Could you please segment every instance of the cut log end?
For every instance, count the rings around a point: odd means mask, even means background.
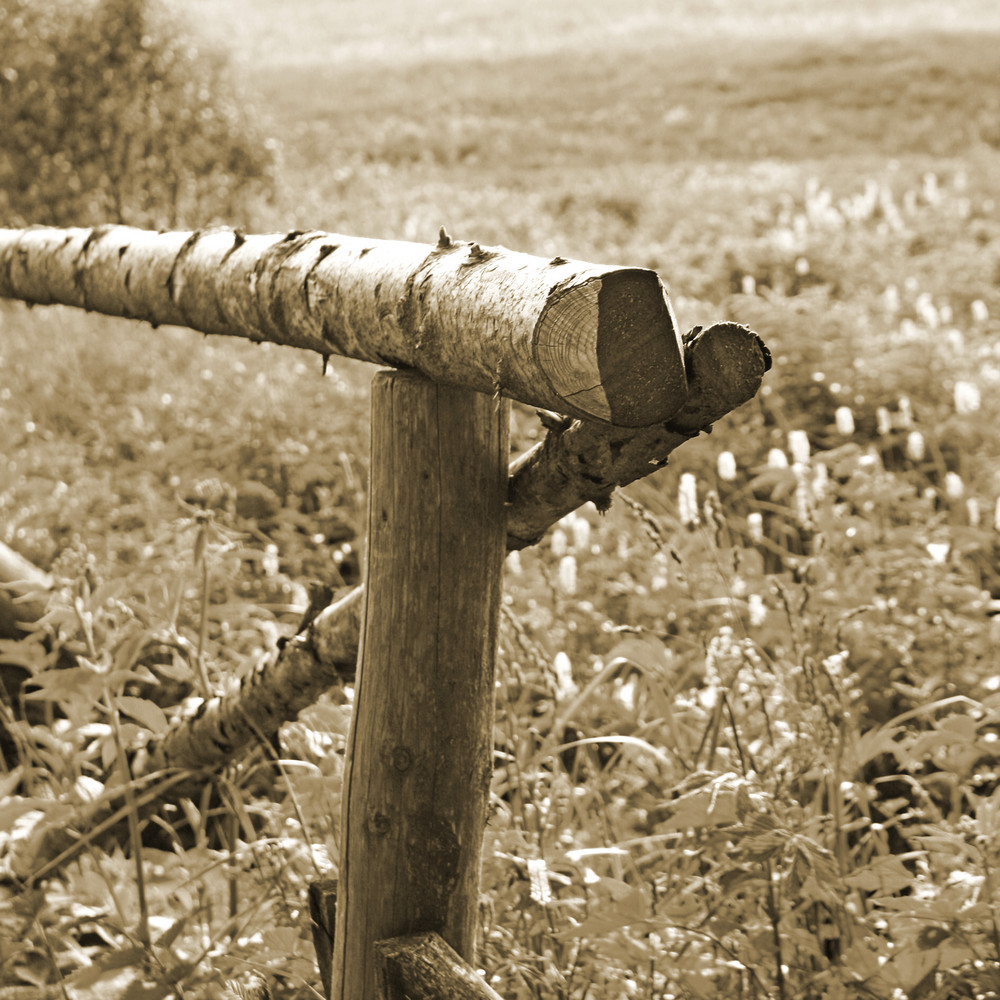
[[[665,292],[656,272],[640,269],[618,269],[556,291],[539,319],[535,340],[535,357],[557,393],[577,416],[627,427],[641,427],[664,421],[680,409],[687,395],[682,342]]]
[[[687,404],[671,421],[673,426],[689,430],[701,430],[749,400],[757,393],[764,376],[771,366],[770,352],[760,337],[746,326],[731,322],[722,322],[703,329],[697,329],[689,335],[686,347],[687,374],[690,393]]]

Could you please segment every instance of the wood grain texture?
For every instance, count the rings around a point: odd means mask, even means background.
[[[309,907],[313,941],[324,990],[324,995],[329,999],[331,992],[331,982],[336,921],[337,879],[322,878],[310,881],[307,895]]]
[[[382,373],[373,382],[371,467],[364,607],[355,709],[347,765],[332,997],[338,1000],[374,996],[374,941],[410,933],[436,930],[462,956],[472,959],[478,899],[479,862],[492,768],[494,669],[505,536],[503,502],[506,483],[508,404],[498,399],[433,383],[411,373]]]
[[[436,245],[364,239],[319,232],[249,235],[227,230],[158,233],[120,226],[87,229],[0,229],[0,295],[37,304],[61,304],[149,322],[290,345],[420,372],[436,381],[492,393],[583,418],[627,426],[644,426],[666,419],[683,405],[687,388],[679,336],[664,286],[651,270],[597,265],[557,257],[545,259],[496,247],[453,241],[443,233]]]

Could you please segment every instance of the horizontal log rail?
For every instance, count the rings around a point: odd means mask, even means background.
[[[37,304],[61,304],[144,321],[289,345],[420,372],[433,380],[505,396],[562,413],[623,426],[647,426],[667,419],[684,404],[687,392],[680,338],[664,287],[654,271],[535,256],[451,239],[443,230],[436,245],[356,238],[320,232],[253,235],[223,229],[156,233],[119,225],[86,229],[0,229],[0,296]]]

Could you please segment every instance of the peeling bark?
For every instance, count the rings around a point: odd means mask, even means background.
[[[685,402],[686,384],[680,340],[667,295],[655,271],[596,265],[558,257],[550,259],[450,239],[443,231],[437,245],[363,239],[318,232],[292,232],[282,235],[248,235],[228,230],[155,233],[119,225],[90,229],[0,230],[0,295],[36,304],[61,304],[144,321],[295,346],[420,372],[433,380],[492,394],[497,392],[529,404],[623,426],[646,426],[669,418]]]
[[[173,768],[214,771],[259,741],[273,736],[283,723],[294,720],[300,711],[315,703],[320,694],[346,678],[353,678],[357,655],[363,597],[362,587],[353,589],[318,615],[304,634],[291,638],[275,660],[263,663],[228,692],[201,703],[193,715],[178,720],[162,738],[149,744],[141,761],[137,761],[136,773]]]

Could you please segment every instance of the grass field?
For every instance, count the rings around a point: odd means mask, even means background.
[[[1000,6],[991,1],[845,0],[457,2],[208,0],[187,8],[205,37],[232,50],[247,98],[280,148],[282,188],[250,218],[218,220],[257,229],[309,228],[431,242],[443,224],[453,236],[530,251],[657,268],[669,287],[682,328],[733,318],[761,332],[776,360],[758,399],[676,453],[669,467],[626,490],[606,517],[586,508],[508,565],[498,698],[496,799],[485,850],[482,965],[507,1000],[716,997],[942,1000],[998,993],[1000,641]],[[329,375],[307,354],[0,303],[0,537],[64,580],[64,629],[85,601],[116,665],[130,655],[145,667],[150,636],[196,636],[204,608],[201,648],[215,683],[268,653],[297,620],[306,578],[336,576],[339,539],[363,531],[368,367],[335,363]],[[151,855],[151,905],[171,936],[161,961],[184,971],[185,996],[217,996],[223,979],[257,967],[277,976],[276,996],[311,996],[311,949],[301,912],[305,879],[336,866],[340,760],[349,712],[328,703],[285,729],[284,750],[312,768],[284,774],[270,801],[243,792],[255,817],[232,854],[208,845],[208,813],[186,812],[201,841]],[[42,912],[0,899],[24,939],[0,937],[0,985],[45,965],[53,947],[71,976],[84,967],[77,925],[99,924],[105,953],[88,943],[110,974],[130,966],[132,870],[95,847]],[[61,730],[29,771],[46,794],[71,802],[105,752],[92,736]],[[217,533],[206,543],[185,505],[216,497]],[[696,523],[680,516],[677,490],[686,474],[702,502]],[[521,448],[538,433],[534,414],[518,409],[514,437]],[[229,937],[225,899],[249,906],[240,934]],[[171,691],[190,682],[182,657],[174,657]]]

